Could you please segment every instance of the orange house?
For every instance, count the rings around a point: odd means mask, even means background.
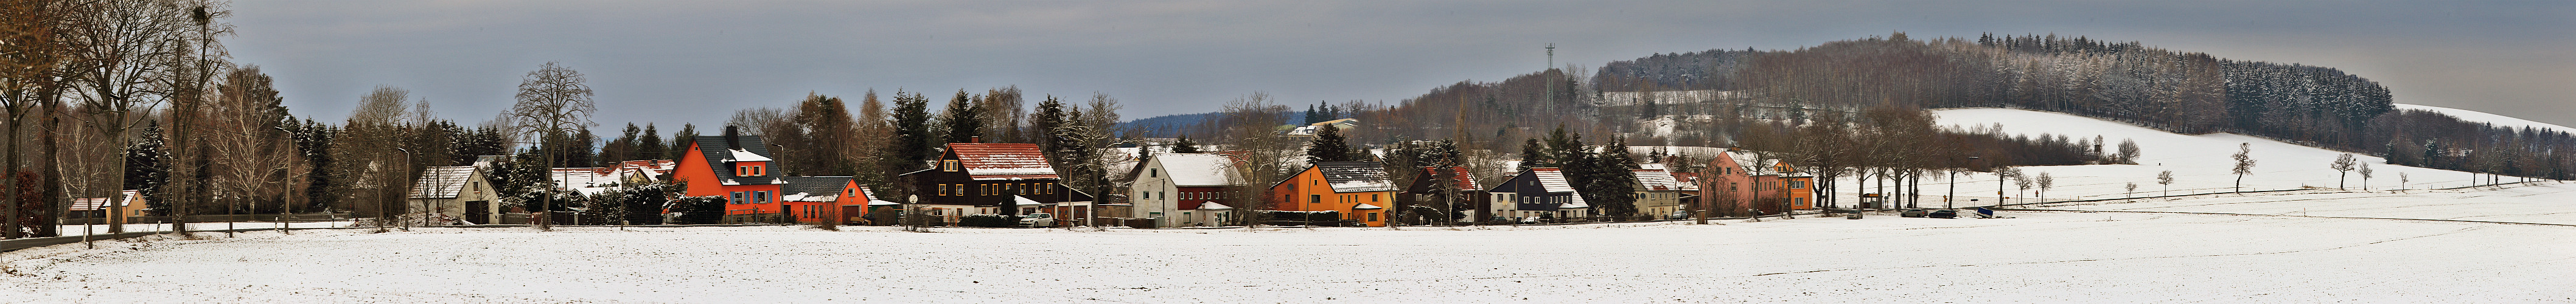
[[[686,182],[688,196],[717,196],[726,198],[724,222],[733,223],[752,221],[786,221],[788,215],[796,212],[778,200],[781,191],[780,186],[786,183],[782,175],[771,172],[769,152],[759,136],[740,136],[734,126],[728,126],[723,136],[697,136],[676,164],[677,168],[672,174],[674,181]]]
[[[793,211],[790,216],[800,223],[818,223],[834,220],[835,212],[839,212],[839,223],[851,222],[856,218],[862,218],[865,214],[865,208],[871,200],[870,195],[849,176],[820,176],[818,177],[784,177],[787,183],[780,186],[781,196],[780,200],[785,209]]]
[[[1780,190],[1782,200],[1786,200],[1789,206],[1794,210],[1809,210],[1814,209],[1814,199],[1815,195],[1813,181],[1815,177],[1810,173],[1798,171],[1795,166],[1784,162],[1775,164],[1774,169],[1779,180],[1777,186]]]
[[[1270,193],[1283,199],[1271,203],[1271,210],[1286,211],[1333,211],[1341,213],[1343,219],[1369,227],[1384,227],[1388,218],[1385,209],[1393,203],[1399,189],[1379,162],[1319,162],[1270,187]]]

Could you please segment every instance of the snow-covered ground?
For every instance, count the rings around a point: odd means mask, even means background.
[[[2393,104],[2396,110],[2424,110],[2453,116],[2464,121],[2489,123],[2499,127],[2520,128],[2529,127],[2555,131],[2576,133],[2576,129],[2558,125],[2534,121],[2496,114],[2470,110],[2432,106],[2408,104]]]
[[[233,222],[191,223],[187,225],[193,230],[204,231],[240,229],[295,228],[319,228],[352,227],[352,221],[344,220],[340,221],[324,221],[287,223],[271,222]],[[109,234],[109,224],[96,224],[94,225],[61,225],[58,231],[64,236],[75,236],[91,234]],[[124,224],[126,232],[160,232],[169,231],[173,225],[169,224]]]
[[[2034,178],[2045,171],[2057,180],[2046,196],[2049,201],[2166,195],[2165,186],[2156,183],[2158,172],[2173,170],[2176,181],[2170,187],[2170,195],[2233,191],[2237,176],[2231,173],[2234,155],[2240,143],[2250,144],[2256,168],[2242,180],[2247,191],[2293,189],[2305,187],[2339,187],[2361,190],[2448,188],[2472,185],[2473,174],[2467,172],[2387,165],[2383,159],[2355,152],[2356,159],[2369,164],[2376,174],[2366,180],[2356,171],[2345,174],[2327,167],[2341,152],[2235,134],[2219,133],[2196,135],[2175,134],[2128,124],[2059,113],[2000,108],[1936,109],[1937,125],[1962,128],[1988,126],[2000,123],[2006,133],[2024,135],[2052,134],[2088,139],[2100,136],[2108,143],[2104,149],[2112,149],[2123,139],[2135,140],[2142,149],[2136,165],[2022,166],[2024,173]],[[1959,200],[1964,207],[1966,199],[1980,199],[1980,204],[1992,204],[1998,184],[1992,174],[1972,173],[1959,176]],[[1923,202],[1938,203],[1949,188],[1940,175],[1923,180]],[[2035,202],[2038,197],[2036,185],[2026,193],[2016,186],[2008,186],[2005,190],[2014,202]],[[1848,184],[1838,191],[1847,196],[1863,191]],[[2138,184],[2136,193],[2125,190],[2128,183]]]
[[[2146,199],[2054,204],[2033,207],[2059,209],[2219,213],[2458,220],[2576,225],[2576,183],[2541,182],[2500,186],[2495,189],[2486,188],[2453,190],[2379,191],[2362,192],[2358,191],[2313,190],[2308,191],[2214,195],[2184,199]]]
[[[200,302],[515,303],[1111,302],[1122,303],[1226,302],[1294,303],[1851,302],[2576,302],[2576,227],[2299,217],[2010,211],[2007,219],[1809,218],[1702,225],[1673,223],[1461,228],[1375,228],[1067,231],[1059,229],[936,229],[937,233],[909,233],[874,227],[833,232],[788,227],[572,228],[547,233],[525,228],[425,228],[391,233],[339,230],[243,233],[237,238],[103,242],[100,250],[65,244],[1,254],[0,302],[49,303]],[[2355,206],[2350,210],[2309,210],[2314,214],[2415,215],[2440,218],[2514,215],[2562,211],[2576,185],[2550,185],[2398,195],[2319,193],[2200,197],[2107,205],[2139,210],[2276,213],[2290,206]],[[2405,205],[2519,195],[2531,199],[2455,205],[2442,213],[2409,211]],[[2521,220],[2567,222],[2563,214]]]

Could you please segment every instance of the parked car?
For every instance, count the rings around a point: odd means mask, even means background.
[[[1926,215],[1931,218],[1939,218],[1948,219],[1957,217],[1957,210],[1953,209],[1944,209],[1940,210],[1935,210]]]
[[[1667,219],[1688,219],[1692,218],[1689,211],[1676,211],[1668,215]]]
[[[1905,209],[1899,213],[1901,217],[1907,217],[1911,218],[1918,217],[1926,217],[1928,212],[1923,209]]]
[[[1056,219],[1051,214],[1045,213],[1033,213],[1025,216],[1021,217],[1020,221],[1021,225],[1029,227],[1047,227],[1051,228],[1056,226]]]

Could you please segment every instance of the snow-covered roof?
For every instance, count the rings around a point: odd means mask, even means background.
[[[876,206],[901,205],[901,203],[894,202],[881,200],[870,200],[867,205]]]
[[[1683,181],[1668,171],[1659,167],[1655,169],[1632,169],[1631,172],[1638,182],[1641,190],[1650,191],[1698,191],[1696,185]]]
[[[1385,208],[1378,206],[1364,203],[1360,203],[1353,207],[1354,209],[1361,210],[1368,210],[1383,209]]]
[[[635,177],[647,180],[659,181],[668,179],[668,174],[676,168],[676,160],[631,160],[619,162],[613,169],[616,177]]]
[[[1012,197],[1016,205],[1044,205],[1044,204],[1028,198],[1024,196],[1014,195]]]
[[[1242,185],[1243,180],[1233,166],[1233,160],[1229,157],[1218,154],[1179,154],[1159,154],[1152,156],[1152,162],[1157,162],[1176,186],[1231,186]]]
[[[443,166],[441,167],[429,167],[423,170],[414,183],[408,197],[414,199],[437,199],[456,198],[476,171],[476,166]]]
[[[621,182],[616,177],[614,168],[554,168],[549,175],[550,179],[556,182],[561,188],[579,191],[586,189],[603,188]],[[586,194],[592,194],[602,189],[594,189],[590,191],[582,191]]]
[[[1213,202],[1204,202],[1195,209],[1202,210],[1227,210],[1234,209],[1233,207]]]
[[[1574,193],[1578,190],[1571,186],[1570,181],[1563,174],[1560,168],[1531,168],[1530,170],[1539,183],[1546,192],[1557,193]]]
[[[949,143],[949,148],[956,156],[963,170],[976,180],[1050,179],[1059,178],[1057,171],[1048,163],[1042,150],[1034,144],[978,143]]]
[[[736,162],[758,162],[773,161],[771,159],[749,151],[741,149],[728,149],[728,160]]]
[[[1325,179],[1325,184],[1333,191],[1339,193],[1385,191],[1399,191],[1379,162],[1321,162],[1314,165]]]
[[[71,206],[69,206],[69,210],[76,211],[101,210],[106,208],[112,203],[118,206],[131,206],[134,201],[142,200],[138,190],[125,190],[121,191],[122,200],[112,202],[106,198],[83,198],[75,199]]]

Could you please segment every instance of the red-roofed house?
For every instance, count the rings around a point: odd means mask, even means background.
[[[982,143],[951,143],[933,168],[901,174],[898,183],[911,188],[915,201],[905,203],[924,205],[930,213],[952,223],[955,216],[975,214],[1021,215],[1041,211],[1078,212],[1092,201],[1092,196],[1061,185],[1058,173],[1047,161],[1041,149],[1034,144]]]
[[[1470,221],[1492,217],[1491,211],[1480,207],[1487,205],[1484,187],[1475,182],[1475,177],[1472,170],[1466,167],[1453,167],[1445,172],[1449,176],[1448,189],[1456,190],[1456,202],[1444,202],[1443,196],[1448,194],[1439,190],[1439,176],[1444,174],[1443,169],[1436,167],[1422,167],[1403,195],[1399,196],[1397,206],[1423,206],[1436,209],[1447,203],[1452,210],[1466,213],[1451,221],[1463,220]]]

